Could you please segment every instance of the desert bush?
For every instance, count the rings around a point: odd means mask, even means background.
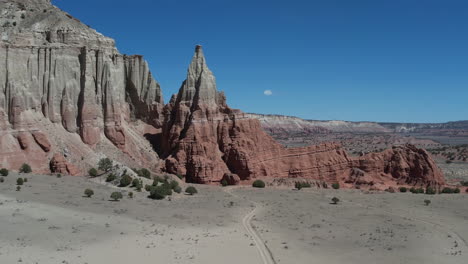
[[[21,190],[21,186],[17,186],[16,189],[16,191],[20,191]]]
[[[167,194],[166,195],[167,191],[163,186],[151,186],[151,188],[149,198],[159,200],[161,200],[165,198]]]
[[[328,189],[328,185],[325,181],[322,185],[322,186],[324,189]]]
[[[28,182],[28,178],[23,178],[24,183]]]
[[[17,185],[23,185],[24,182],[23,178],[18,178],[17,181]]]
[[[169,184],[170,184],[171,189],[174,190],[174,188],[175,188],[180,185],[179,184],[176,180],[171,180]]]
[[[126,174],[125,174],[121,177],[119,185],[121,187],[126,187],[133,183],[131,182],[133,181],[132,177]]]
[[[426,192],[425,193],[429,195],[433,195],[436,194],[436,190],[435,189],[431,187],[427,187],[426,190]]]
[[[94,177],[95,177],[99,174],[98,173],[97,169],[93,168],[90,168],[88,172],[89,176]]]
[[[102,171],[107,172],[111,170],[113,165],[113,161],[108,158],[103,158],[99,160],[98,165],[98,169]]]
[[[0,170],[0,176],[5,176],[5,177],[9,175],[9,173],[8,169],[4,168],[3,168],[1,169]]]
[[[182,188],[180,186],[176,186],[173,190],[175,191],[173,192],[180,193],[182,192]]]
[[[228,183],[226,179],[223,179],[221,182],[221,184],[223,187],[228,186]]]
[[[412,187],[408,190],[412,193],[417,193],[416,190],[416,188]]]
[[[388,187],[390,188],[385,189],[385,191],[391,193],[395,193],[395,189],[392,187]]]
[[[428,206],[431,202],[431,201],[427,199],[425,200],[424,201],[425,205]]]
[[[32,169],[30,165],[25,163],[20,167],[20,168],[19,172],[22,173],[31,173],[32,171]]]
[[[301,190],[303,188],[309,188],[311,187],[310,183],[304,182],[295,182],[295,187],[297,190]]]
[[[199,192],[197,190],[195,187],[191,186],[190,186],[186,188],[185,192],[191,195],[193,195]]]
[[[56,175],[57,178],[61,178],[62,176],[60,173]]]
[[[180,179],[182,180],[184,177],[183,175],[177,174],[176,176]]]
[[[340,202],[339,198],[335,197],[332,198],[332,203],[334,204],[338,204],[339,200]]]
[[[154,186],[146,184],[144,188],[147,192],[150,192],[152,187],[154,187]]]
[[[135,179],[132,180],[131,187],[136,187],[140,185],[140,180],[135,178]]]
[[[455,193],[455,190],[459,188],[456,188],[444,187],[441,192],[442,193],[446,194],[450,194]]]
[[[133,198],[134,196],[133,192],[129,192],[128,195],[129,198]]]
[[[172,195],[172,191],[173,189],[170,183],[166,181],[167,182],[164,182],[161,186],[164,191],[165,195],[169,196]]]
[[[0,177],[0,183],[3,183],[4,181],[4,177]]]
[[[118,201],[123,198],[123,196],[121,192],[113,192],[110,197],[112,200],[117,201]]]
[[[91,189],[85,189],[84,194],[85,196],[89,198],[94,195],[94,191]]]
[[[332,186],[333,189],[339,189],[340,187],[339,183],[333,183]]]
[[[403,193],[407,192],[407,188],[405,187],[401,187],[400,186],[399,191]]]
[[[265,183],[261,180],[255,180],[252,185],[252,187],[259,188],[265,188]]]
[[[460,193],[460,189],[458,188],[454,188],[453,191],[453,193],[457,194]]]
[[[143,168],[139,170],[138,169],[137,173],[139,176],[149,179],[151,179],[151,173],[148,169],[144,168]]]
[[[106,182],[112,182],[116,180],[116,175],[112,173],[110,173],[106,178]]]

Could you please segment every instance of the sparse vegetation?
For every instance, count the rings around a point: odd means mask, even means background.
[[[340,188],[340,187],[339,183],[333,183],[332,186],[333,190],[334,188],[335,190]]]
[[[113,201],[118,201],[123,198],[123,196],[121,192],[113,192],[110,197]]]
[[[121,177],[119,185],[121,187],[126,187],[128,186],[132,183],[133,179],[132,177],[126,174],[125,174]]]
[[[19,186],[24,184],[24,182],[23,178],[18,178],[17,181],[17,185]]]
[[[129,198],[133,198],[134,196],[133,192],[129,192],[128,195]]]
[[[436,190],[435,189],[431,187],[427,187],[426,190],[426,192],[425,193],[429,195],[434,195],[436,194]]]
[[[177,174],[176,176],[180,179],[182,180],[184,177],[183,175]]]
[[[111,170],[113,165],[113,161],[108,158],[103,158],[99,160],[98,165],[98,169],[102,171],[107,172]]]
[[[140,185],[140,180],[135,178],[135,179],[132,180],[131,187],[136,187]]]
[[[17,186],[16,189],[16,191],[20,191],[21,190],[21,186]]]
[[[460,189],[458,188],[454,188],[446,187],[442,189],[441,193],[446,194],[460,193]]]
[[[84,194],[85,196],[89,198],[94,195],[94,191],[91,189],[85,189]]]
[[[116,175],[112,173],[110,173],[106,178],[106,182],[112,182],[116,180]]]
[[[431,201],[427,199],[425,200],[424,201],[425,205],[428,206],[431,202]]]
[[[0,177],[0,183],[3,183],[4,181],[4,177]]]
[[[407,192],[407,188],[405,187],[400,187],[399,190],[401,193],[406,193]]]
[[[224,180],[221,180],[221,184],[223,187],[228,186],[228,183],[226,179],[222,179]]]
[[[9,175],[9,171],[5,168],[1,168],[3,169],[0,169],[0,176],[4,176],[5,177]]]
[[[339,200],[340,202],[339,198],[335,197],[333,197],[332,200],[332,204],[338,204]]]
[[[265,183],[261,180],[255,180],[252,185],[252,187],[257,188],[265,188]]]
[[[190,186],[186,188],[185,192],[189,194],[189,195],[193,195],[198,193],[197,189],[195,187],[191,186]]]
[[[140,170],[138,175],[145,178],[150,179],[151,177],[151,173],[148,169],[144,168],[140,169]]]
[[[295,187],[297,190],[301,190],[303,188],[309,188],[311,187],[310,183],[306,182],[295,182]]]
[[[88,175],[92,177],[97,177],[98,173],[97,169],[93,168],[91,168],[90,170],[89,168]]]
[[[174,190],[174,188],[175,188],[180,185],[179,184],[176,180],[171,180],[169,184],[170,184],[171,189]]]
[[[20,168],[19,172],[22,173],[31,173],[32,171],[32,169],[30,165],[25,163],[20,167]]]
[[[180,193],[182,192],[182,188],[180,186],[176,186],[173,190],[175,191],[173,192]]]

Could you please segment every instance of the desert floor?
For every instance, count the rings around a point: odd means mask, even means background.
[[[173,195],[171,200],[156,201],[146,198],[147,192],[136,193],[132,200],[126,196],[119,202],[109,201],[110,194],[118,188],[99,184],[81,177],[61,177],[38,175],[27,175],[28,181],[20,191],[16,191],[16,179],[22,175],[11,173],[0,186],[0,263],[67,263],[71,264],[138,263],[300,263],[466,263],[468,232],[468,194],[430,196],[407,193],[380,193],[368,194],[355,190],[327,190],[305,189],[298,191],[286,189],[255,189],[248,187],[236,187],[196,186],[199,191],[197,195]],[[83,197],[84,188],[92,188],[96,194],[91,198]],[[330,204],[334,195],[341,200],[337,205]],[[429,206],[424,205],[424,199],[432,200]]]

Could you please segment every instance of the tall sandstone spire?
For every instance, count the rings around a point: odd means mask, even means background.
[[[218,182],[224,177],[247,181],[262,177],[283,178],[305,178],[323,182],[338,182],[344,185],[363,185],[383,187],[399,184],[426,185],[438,186],[444,184],[444,177],[426,151],[410,146],[398,147],[379,153],[356,158],[349,157],[340,145],[333,143],[297,148],[285,148],[263,131],[258,120],[250,118],[240,111],[229,108],[226,104],[224,95],[216,90],[215,78],[207,66],[201,47],[197,45],[195,54],[189,67],[187,77],[178,93],[165,108],[165,119],[163,131],[163,154],[166,159],[165,170],[171,173],[185,175],[188,182],[207,183]]]

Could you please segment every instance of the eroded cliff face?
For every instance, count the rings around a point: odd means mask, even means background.
[[[227,106],[224,95],[216,90],[215,78],[207,66],[201,47],[197,46],[185,80],[178,93],[165,108],[165,119],[163,131],[162,151],[166,160],[166,170],[171,173],[185,175],[189,182],[206,183],[218,182],[223,178],[239,178],[242,182],[264,177],[279,178],[294,178],[311,179],[318,182],[341,183],[345,186],[364,185],[381,188],[398,184],[439,186],[444,183],[443,175],[426,152],[409,145],[395,148],[379,153],[357,158],[350,158],[339,144],[332,143],[296,148],[285,148],[264,132],[259,121],[237,110],[232,109]]]
[[[104,140],[108,140],[120,150],[131,155],[136,159],[140,158],[147,164],[158,159],[156,154],[140,150],[148,147],[139,133],[129,123],[139,120],[155,126],[161,126],[163,101],[159,85],[153,77],[146,62],[139,56],[126,56],[119,53],[115,47],[113,40],[102,35],[55,7],[47,0],[0,1],[0,22],[1,30],[0,53],[0,140],[0,165],[15,168],[19,163],[39,159],[33,164],[45,171],[52,152],[63,151],[54,142],[55,132],[43,132],[46,138],[53,143],[50,150],[34,147],[34,142],[29,135],[43,128],[38,124],[45,123],[38,114],[51,123],[58,125],[70,134],[78,134],[85,145],[94,148]],[[31,146],[24,148],[20,142],[27,142]]]

